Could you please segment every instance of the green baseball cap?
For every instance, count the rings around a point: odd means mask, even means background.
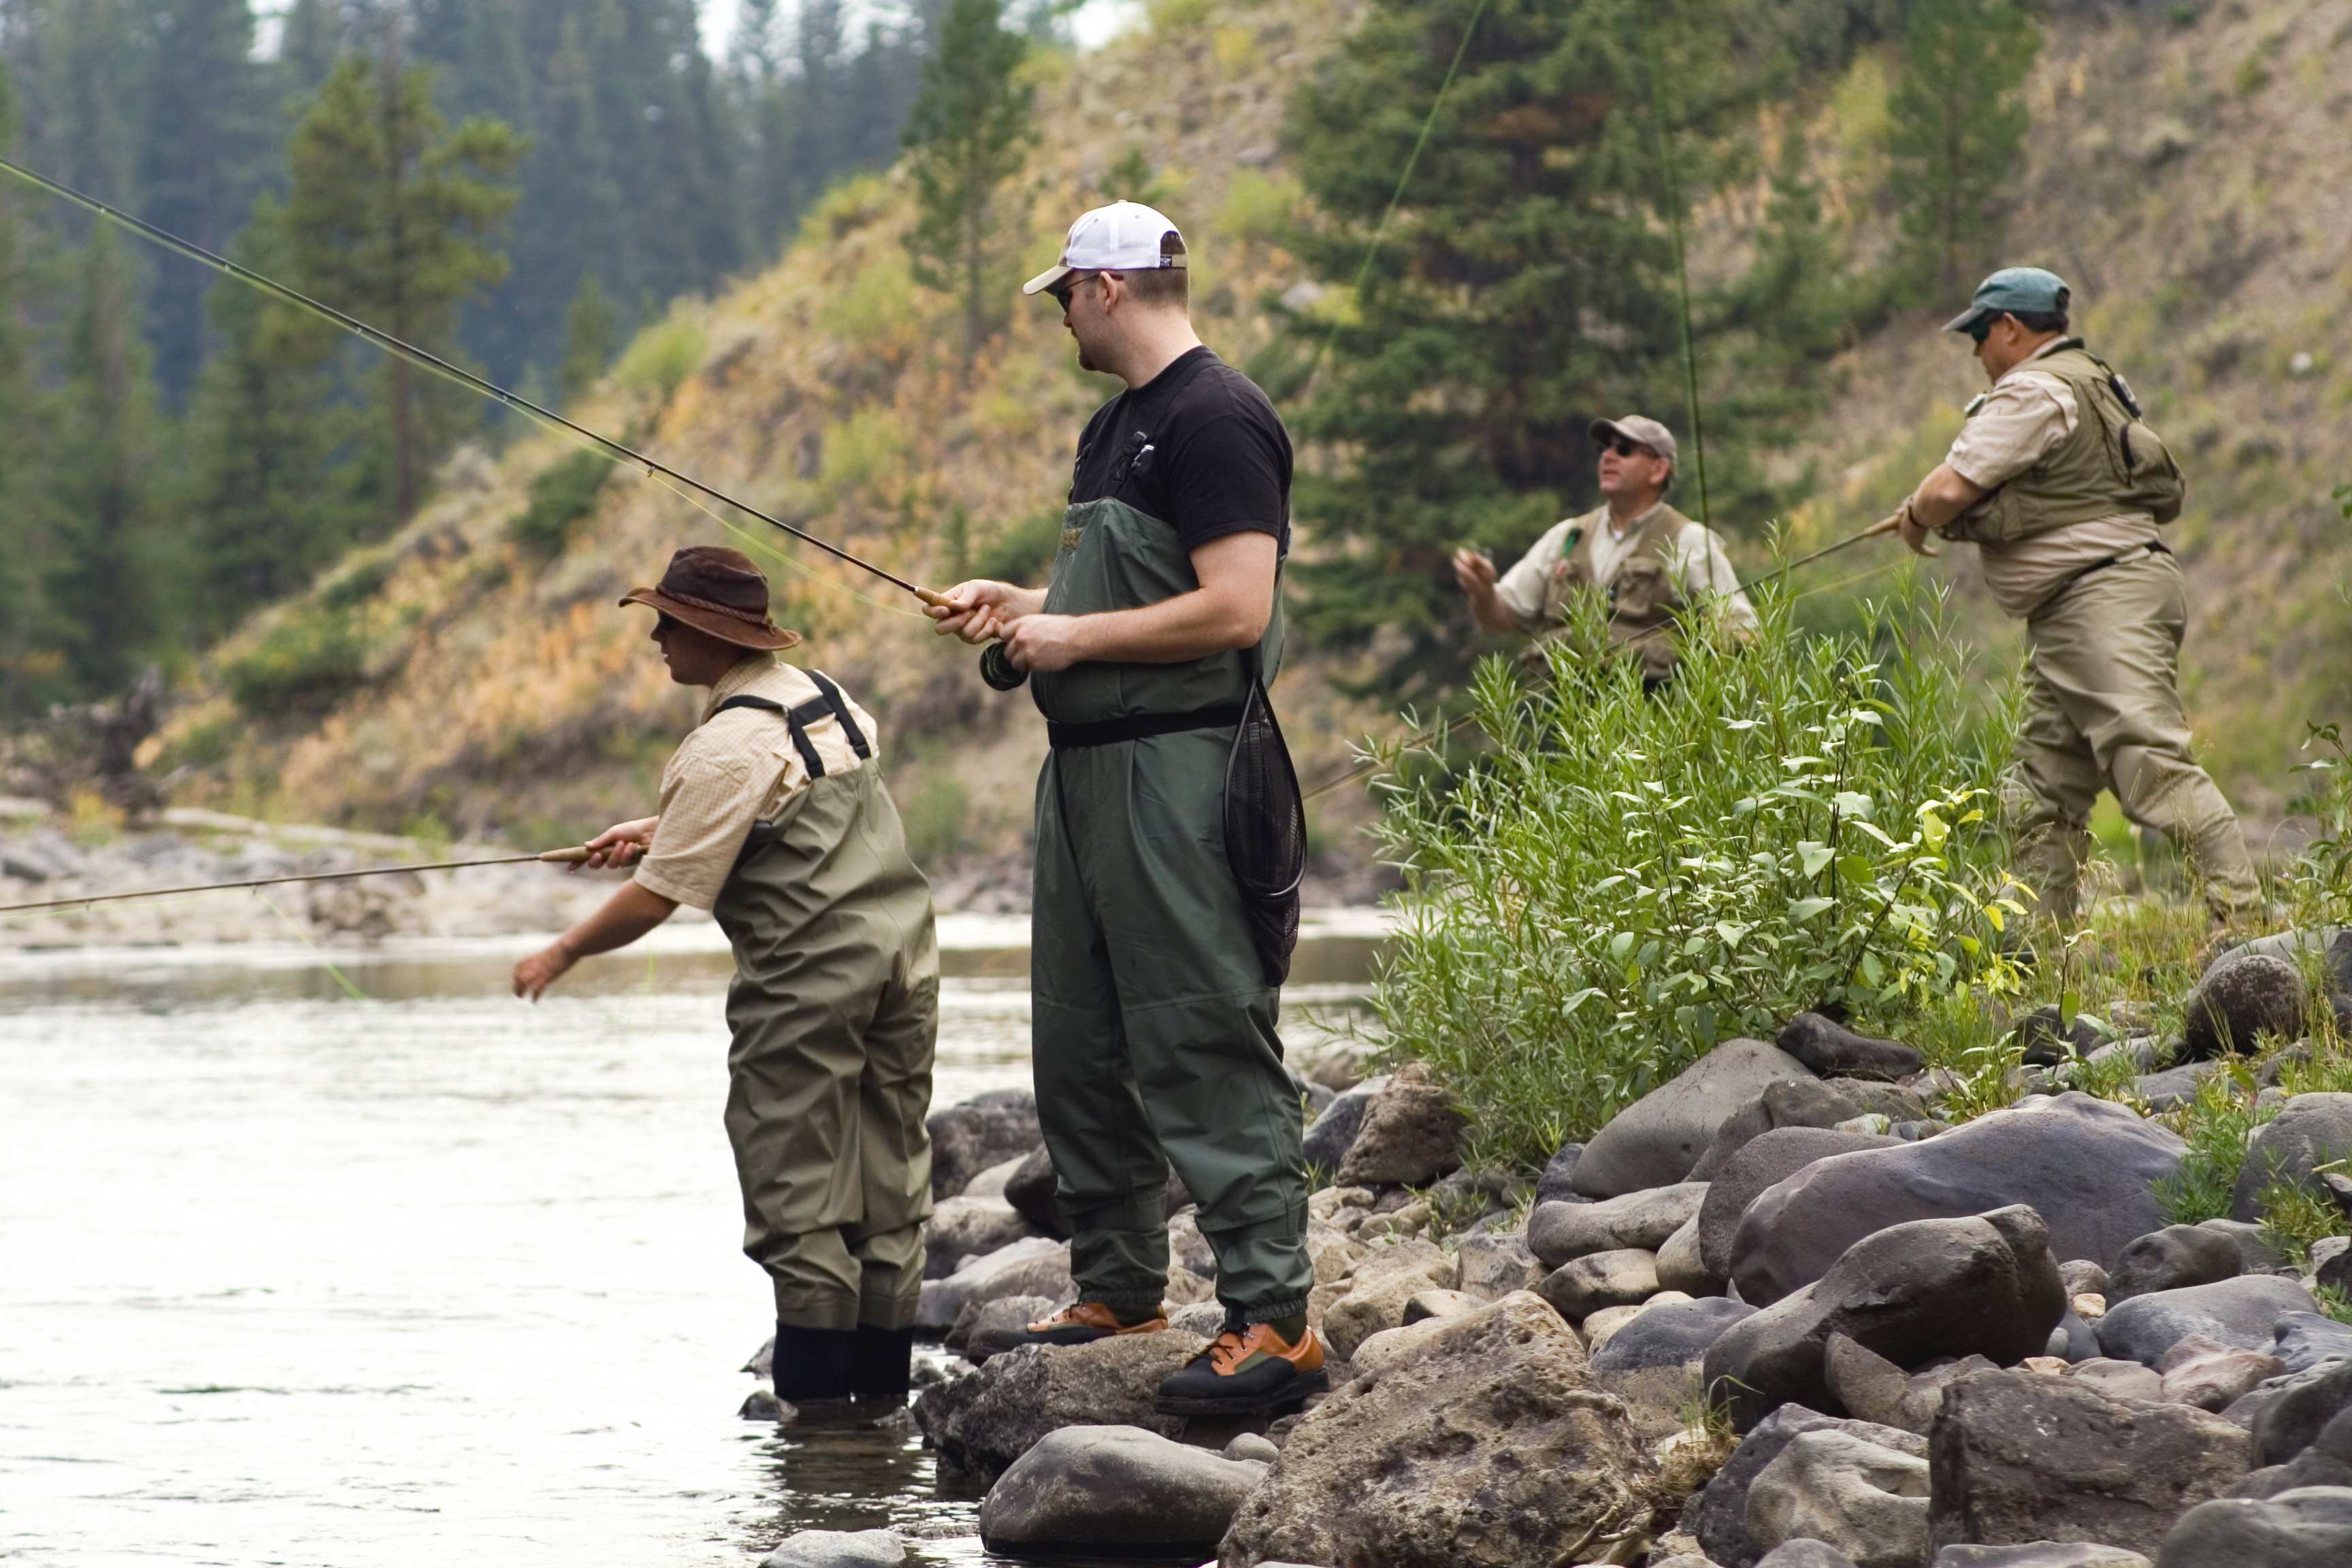
[[[1976,290],[1969,309],[1948,321],[1942,330],[1952,332],[1968,332],[1983,318],[2015,312],[2058,313],[2067,310],[2072,289],[2056,274],[2037,267],[2005,268],[1988,276]]]

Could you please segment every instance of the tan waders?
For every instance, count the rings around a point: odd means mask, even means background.
[[[2007,797],[2021,872],[2040,897],[2042,909],[2063,922],[2074,917],[2080,864],[2088,847],[2087,823],[2098,790],[2111,788],[2129,821],[2171,836],[2216,914],[2224,915],[2256,905],[2260,892],[2242,830],[2227,800],[2193,757],[2178,682],[2179,652],[2185,626],[2184,586],[2179,565],[2169,552],[2147,552],[2081,575],[2026,620],[2030,689]]]
[[[730,1090],[725,1117],[745,1204],[746,1253],[772,1277],[778,1320],[777,1392],[782,1399],[837,1397],[829,1371],[792,1390],[786,1377],[792,1351],[848,1356],[852,1380],[861,1353],[896,1361],[899,1397],[924,1268],[921,1223],[932,1211],[927,1129],[937,1019],[938,961],[928,886],[907,853],[899,817],[872,762],[816,778],[752,836],[712,910],[733,946],[737,975],[729,994]],[[823,771],[799,726],[815,715],[793,710],[794,739],[814,774]],[[863,759],[867,748],[845,710],[835,709]],[[733,698],[725,705],[775,706],[758,699]]]
[[[1246,685],[1246,657],[1235,651],[1178,665],[1089,662],[1032,679],[1055,743],[1037,786],[1033,933],[1034,1060],[1040,1119],[1057,1176],[1058,1201],[1073,1227],[1072,1268],[1081,1299],[1132,1311],[1160,1307],[1169,1259],[1164,1184],[1171,1163],[1199,1203],[1199,1226],[1218,1258],[1218,1293],[1231,1314],[1253,1322],[1302,1313],[1315,1277],[1307,1251],[1301,1104],[1276,1034],[1278,992],[1265,982],[1223,840],[1222,799],[1227,759]],[[1172,527],[1112,498],[1071,506],[1045,605],[1048,614],[1086,614],[1158,603],[1199,585]],[[1270,679],[1281,642],[1279,601],[1259,651]]]

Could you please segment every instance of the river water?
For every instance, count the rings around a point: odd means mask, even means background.
[[[917,1562],[982,1563],[973,1494],[941,1486],[910,1427],[782,1428],[736,1418],[752,1380],[738,1370],[772,1326],[764,1278],[739,1254],[740,1217],[723,1131],[726,955],[707,926],[584,964],[535,1008],[505,995],[505,973],[531,942],[390,944],[364,954],[247,946],[0,954],[0,1560],[25,1564],[558,1565],[748,1564],[794,1529],[894,1527],[913,1537]],[[936,1104],[1028,1080],[1025,921],[949,917]],[[1359,994],[1377,929],[1360,919],[1310,922],[1283,1026],[1292,1050],[1312,1045]]]

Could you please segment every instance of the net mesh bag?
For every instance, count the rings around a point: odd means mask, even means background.
[[[1263,684],[1254,672],[1229,758],[1223,795],[1223,830],[1226,853],[1239,888],[1250,931],[1267,984],[1278,986],[1286,980],[1299,927],[1300,889],[1306,860],[1306,828],[1303,802],[1292,762]]]

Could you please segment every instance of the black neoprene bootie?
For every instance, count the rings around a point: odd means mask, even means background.
[[[800,1329],[779,1321],[772,1362],[773,1386],[777,1399],[794,1405],[845,1401],[851,1397],[850,1345],[855,1336],[851,1331]]]
[[[847,1354],[848,1376],[851,1393],[859,1401],[904,1407],[911,1388],[911,1357],[915,1329],[888,1330],[861,1325],[850,1335]]]

